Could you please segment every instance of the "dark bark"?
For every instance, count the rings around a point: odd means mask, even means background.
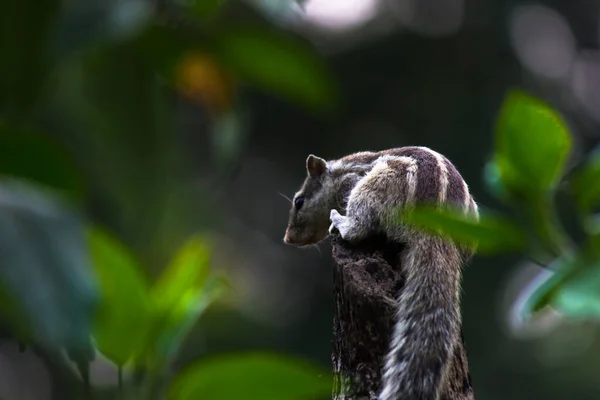
[[[404,281],[399,256],[403,246],[388,243],[380,237],[354,247],[336,238],[332,240],[334,265],[334,292],[335,310],[333,328],[333,371],[335,376],[333,396],[333,400],[376,400],[380,389],[381,373],[385,356],[388,352],[390,339],[395,321],[396,299],[403,286]],[[473,400],[473,393],[464,342],[461,333],[461,339],[456,347],[441,395],[439,400]]]

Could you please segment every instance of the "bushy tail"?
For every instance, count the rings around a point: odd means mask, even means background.
[[[385,362],[380,400],[434,400],[438,399],[451,358],[453,350],[459,339],[461,322],[459,302],[461,268],[465,260],[461,252],[453,243],[435,236],[419,235],[410,242],[402,261],[402,267],[405,272],[405,283],[398,298],[397,321],[392,335],[391,346]]]

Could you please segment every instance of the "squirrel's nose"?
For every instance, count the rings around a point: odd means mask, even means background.
[[[290,244],[290,240],[287,231],[285,235],[284,234],[284,238],[283,240],[285,244]]]

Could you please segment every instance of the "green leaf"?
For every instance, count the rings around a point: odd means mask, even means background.
[[[599,253],[600,251],[600,214],[595,214],[587,216],[584,221],[584,225],[585,229],[590,236],[590,240],[597,246]]]
[[[568,261],[563,257],[553,262],[548,268],[553,273],[544,279],[535,282],[535,288],[531,293],[525,303],[522,311],[525,317],[529,317],[534,313],[551,304],[554,298],[557,294],[566,280],[573,274],[574,269],[574,265],[572,261]]]
[[[215,399],[224,400],[294,400],[316,398],[320,396],[331,396],[332,382],[329,373],[300,361],[287,357],[256,353],[246,353],[221,356],[199,362],[185,370],[176,378],[170,389],[168,396],[169,400]]]
[[[510,199],[510,192],[505,186],[502,180],[498,164],[492,161],[488,161],[485,166],[483,173],[484,182],[489,192],[497,198],[505,201]]]
[[[562,314],[577,318],[600,318],[600,262],[592,268],[587,268],[576,274],[569,280],[563,284],[553,297],[550,303]]]
[[[554,188],[557,182],[562,175],[565,162],[571,147],[571,137],[567,127],[562,118],[551,108],[545,103],[522,92],[513,90],[509,92],[501,109],[497,126],[495,138],[495,150],[494,159],[500,179],[505,187],[515,194],[527,197],[536,196]]]
[[[100,351],[117,364],[122,365],[141,352],[144,348],[152,321],[152,305],[150,300],[148,283],[140,271],[139,265],[124,247],[115,239],[98,228],[90,229],[88,236],[95,267],[100,281],[102,293],[100,306],[97,312],[94,328],[94,338]]]
[[[255,28],[232,27],[222,32],[216,39],[214,46],[216,58],[239,78],[262,89],[273,92],[300,103],[318,109],[328,109],[336,104],[336,96],[331,73],[321,57],[310,47],[304,42],[278,31]]]
[[[584,163],[569,179],[569,184],[577,205],[580,211],[584,215],[588,213],[600,204],[600,153],[597,153]]]
[[[92,312],[97,303],[98,294],[94,275],[85,245],[82,220],[78,212],[53,192],[42,187],[15,180],[5,179],[0,182],[0,241],[2,248],[0,255],[0,283],[3,300],[2,310],[19,332],[25,334],[38,343],[55,349],[64,348],[75,353],[88,347],[92,321]]]
[[[549,266],[555,272],[549,278],[539,284],[526,303],[525,312],[532,313],[547,305],[551,306],[565,316],[576,318],[600,318],[600,262],[598,256],[597,244],[589,239],[574,256],[564,255]]]
[[[178,252],[169,266],[158,279],[151,292],[157,315],[157,333],[156,344],[159,358],[173,356],[186,335],[209,304],[220,295],[225,287],[223,280],[209,275],[210,244],[207,238],[198,235],[191,238]]]
[[[196,290],[203,287],[208,276],[209,272],[209,264],[211,253],[210,248],[210,244],[206,238],[198,235],[187,241],[177,253],[171,263],[157,280],[151,291],[151,294],[158,307],[162,309],[169,309],[177,306],[178,303],[187,290],[191,289]]]
[[[229,287],[228,282],[224,277],[218,276],[210,276],[202,289],[187,289],[181,296],[178,302],[163,319],[159,319],[161,325],[160,336],[157,341],[158,361],[165,359],[170,360],[177,354],[179,347],[197,322],[199,318],[212,302],[219,298],[224,291]]]
[[[572,261],[563,267],[557,279],[554,290],[546,296],[550,305],[552,306],[564,315],[576,318],[600,318],[600,261],[598,257],[598,252],[593,242],[588,241],[576,255]]]
[[[470,215],[464,215],[461,211],[450,209],[438,209],[433,206],[415,206],[412,210],[404,211],[401,215],[401,223],[406,223],[418,228],[434,233],[440,233],[449,237],[463,245],[477,247],[479,253],[493,254],[501,252],[522,250],[526,243],[526,238],[524,233],[518,225],[505,217],[489,213],[480,212],[479,220]]]
[[[6,124],[0,124],[0,174],[34,181],[62,191],[71,196],[80,197],[83,192],[83,182],[76,165],[64,147],[49,135],[30,129],[25,130],[13,128]]]

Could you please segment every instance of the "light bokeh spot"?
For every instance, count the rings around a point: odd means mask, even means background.
[[[509,21],[509,30],[511,43],[517,57],[525,68],[536,74],[549,78],[556,79],[568,77],[575,55],[576,48],[575,40],[568,24],[562,16],[550,8],[539,5],[517,6],[513,11]]]

